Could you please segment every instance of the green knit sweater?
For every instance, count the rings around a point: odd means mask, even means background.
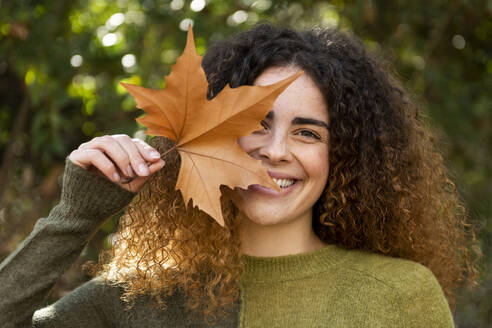
[[[453,327],[452,316],[440,286],[429,269],[417,263],[356,250],[346,250],[334,244],[312,252],[278,257],[259,257],[245,256],[246,270],[241,282],[240,298],[217,323],[217,327]],[[166,300],[168,307],[163,311],[151,306],[147,298],[141,297],[129,311],[120,299],[121,289],[107,284],[98,277],[84,284],[53,304],[46,306],[44,300],[54,284],[77,258],[91,236],[108,216],[126,206],[134,195],[97,175],[82,169],[67,161],[60,204],[53,208],[48,217],[39,219],[32,232],[11,255],[0,264],[0,327],[206,327],[202,318],[186,309],[184,295],[178,290]]]

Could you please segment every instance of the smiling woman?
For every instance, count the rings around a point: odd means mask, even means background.
[[[238,143],[250,156],[261,161],[280,191],[253,184],[247,190],[222,188],[225,228],[196,208],[187,209],[179,193],[174,190],[181,160],[176,151],[168,152],[164,162],[159,157],[173,146],[166,138],[153,138],[152,147],[144,142],[121,135],[95,138],[72,152],[67,161],[61,202],[43,219],[39,220],[30,236],[0,266],[0,315],[2,328],[32,325],[39,327],[67,326],[74,327],[197,327],[212,323],[218,327],[453,327],[454,290],[459,286],[475,284],[477,276],[476,262],[480,252],[453,183],[448,179],[444,162],[431,141],[436,137],[425,126],[419,113],[397,81],[356,40],[335,29],[319,29],[300,32],[268,25],[261,25],[211,46],[201,63],[209,81],[208,98],[214,98],[228,83],[232,88],[244,85],[269,85],[302,70],[303,74],[280,95],[262,122],[263,128],[239,139]],[[96,277],[48,307],[40,310],[43,299],[55,282],[75,260],[90,237],[108,216],[129,203],[127,211],[120,221],[113,247],[92,268]],[[130,183],[122,183],[119,173],[127,177],[137,177]]]
[[[272,109],[262,123],[264,129],[239,139],[239,144],[251,157],[262,161],[269,174],[283,190],[279,192],[262,186],[254,185],[247,190],[239,190],[234,202],[242,215],[239,225],[243,254],[262,256],[276,256],[300,253],[317,249],[325,245],[312,230],[312,211],[314,203],[318,200],[326,184],[328,175],[328,112],[323,95],[309,75],[304,74],[290,85],[277,99]],[[275,83],[301,70],[295,66],[267,68],[255,81],[254,85],[267,85]],[[247,236],[255,236],[254,240]]]

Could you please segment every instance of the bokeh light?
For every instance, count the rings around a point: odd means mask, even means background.
[[[206,4],[205,0],[193,0],[190,5],[190,9],[195,12],[196,12],[202,11]]]
[[[180,30],[185,31],[189,30],[188,29],[188,25],[189,27],[190,23],[193,28],[193,20],[189,18],[186,18],[182,20],[179,25]]]
[[[136,62],[136,58],[135,55],[131,54],[127,54],[122,57],[121,62],[123,66],[123,67],[127,68],[135,66]]]
[[[460,50],[465,48],[466,42],[463,36],[458,34],[457,34],[453,36],[452,40],[452,44],[455,48]]]
[[[124,23],[125,19],[125,15],[122,13],[114,13],[106,22],[106,27],[110,30],[114,29]]]
[[[184,1],[182,0],[173,0],[172,2],[171,0],[170,7],[171,9],[176,11],[182,9],[184,5]]]
[[[102,40],[102,44],[107,47],[116,44],[117,40],[118,39],[116,34],[114,33],[107,33],[107,34],[103,36]]]
[[[272,3],[270,0],[258,0],[254,2],[253,1],[252,8],[253,8],[259,11],[265,11],[269,9],[271,7]]]
[[[75,54],[77,55],[72,56],[70,60],[70,62],[71,66],[76,67],[80,67],[83,63],[83,57],[81,55]]]
[[[232,15],[228,17],[227,21],[228,25],[233,26],[238,25],[245,22],[248,18],[248,13],[243,10],[238,10]]]

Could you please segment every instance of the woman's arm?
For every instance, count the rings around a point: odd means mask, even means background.
[[[128,204],[136,194],[106,179],[110,170],[118,171],[116,167],[123,160],[131,162],[129,158],[124,158],[127,153],[122,146],[119,154],[107,148],[112,147],[106,138],[106,143],[101,140],[92,143],[85,150],[79,149],[70,155],[76,154],[74,161],[67,159],[60,202],[50,212],[48,217],[39,219],[30,235],[0,265],[0,327],[10,327],[31,326],[32,314],[41,307],[46,296],[58,279],[75,261],[93,233],[95,233],[106,218],[118,211]],[[150,176],[163,166],[162,160],[154,159],[147,174],[139,177],[132,182],[134,188],[141,187]],[[99,153],[103,154],[114,166],[107,165],[100,169],[99,165],[106,163]],[[137,163],[148,156],[142,156],[138,160],[133,159]],[[92,167],[96,168],[96,172],[87,171]]]
[[[15,327],[22,323],[30,321],[35,310],[41,306],[47,294],[60,277],[76,260],[92,235],[99,227],[107,217],[116,212],[129,203],[134,194],[119,187],[100,176],[82,169],[67,160],[64,178],[61,201],[51,211],[47,217],[38,220],[32,232],[0,265],[0,309],[1,325]]]

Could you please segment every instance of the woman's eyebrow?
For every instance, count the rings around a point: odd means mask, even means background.
[[[306,124],[309,124],[324,127],[328,130],[329,130],[328,124],[322,121],[316,119],[310,118],[300,117],[296,117],[290,122],[295,125],[297,124],[301,125]]]
[[[328,124],[323,121],[317,120],[317,119],[301,117],[295,117],[291,122],[291,124],[298,125],[309,124],[324,127],[328,130],[329,130]],[[273,111],[269,111],[265,118],[268,119],[273,120],[274,116],[274,112]]]

